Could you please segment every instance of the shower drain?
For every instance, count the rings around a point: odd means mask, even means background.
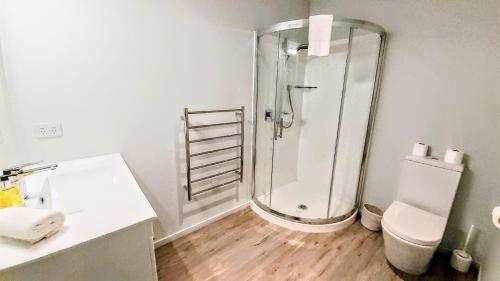
[[[303,210],[307,210],[308,209],[307,205],[303,204],[299,204],[298,207],[299,209]]]

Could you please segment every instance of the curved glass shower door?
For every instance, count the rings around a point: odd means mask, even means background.
[[[256,132],[255,141],[256,149],[255,162],[254,201],[265,209],[289,218],[315,223],[327,222],[352,214],[356,208],[359,180],[369,121],[381,40],[379,34],[345,25],[333,27],[330,55],[326,57],[308,56],[308,27],[284,30],[262,34],[258,37],[257,58]]]

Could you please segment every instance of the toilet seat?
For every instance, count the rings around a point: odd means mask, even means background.
[[[436,215],[418,208],[399,201],[394,201],[383,215],[382,224],[388,231],[404,240],[418,245],[427,246],[439,245],[443,236],[446,224],[446,218]]]

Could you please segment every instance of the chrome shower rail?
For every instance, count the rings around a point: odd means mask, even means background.
[[[240,107],[242,108],[232,109],[207,110],[193,111],[189,111],[188,108],[184,108],[185,136],[186,170],[187,179],[187,183],[186,187],[189,201],[193,200],[194,196],[207,192],[211,190],[237,182],[243,182],[244,145],[244,118],[245,106]],[[223,113],[230,113],[233,112],[238,116],[240,116],[238,121],[195,125],[190,125],[189,120],[190,115],[200,114]],[[190,139],[190,130],[202,129],[220,126],[233,126],[238,124],[240,127],[240,132],[235,134],[230,134],[212,137],[197,139]],[[240,144],[232,146],[226,147],[194,153],[191,153],[190,144],[230,138],[234,138],[235,137],[240,137]],[[191,159],[194,157],[235,149],[239,149],[239,156],[192,167],[191,164]],[[239,167],[207,176],[195,179],[192,179],[191,171],[210,167],[239,160]],[[205,181],[209,179],[233,173],[238,176],[235,179],[219,184],[202,189],[194,192],[191,184]]]

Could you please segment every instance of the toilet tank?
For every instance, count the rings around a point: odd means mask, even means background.
[[[402,172],[400,178],[397,196],[397,200],[414,206],[446,218],[448,218],[464,167],[462,164],[451,164],[438,160],[413,156],[407,156],[404,161]]]

